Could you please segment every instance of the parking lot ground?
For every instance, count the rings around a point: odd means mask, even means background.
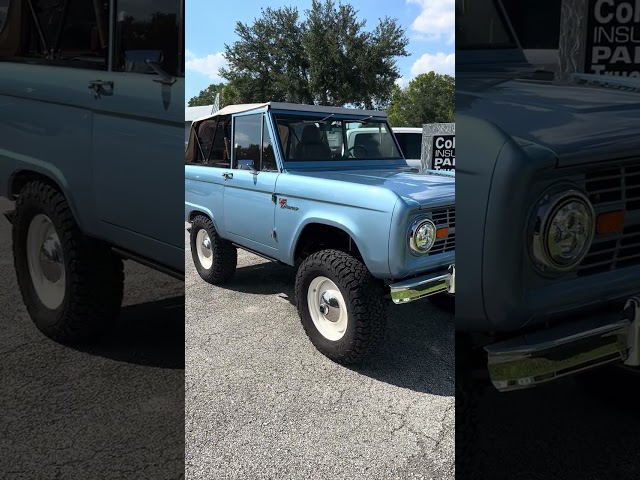
[[[545,480],[586,479],[603,480],[607,479],[636,480],[640,478],[640,456],[638,452],[638,440],[640,436],[640,411],[637,406],[640,395],[640,376],[626,376],[617,385],[617,390],[611,390],[611,384],[583,383],[574,378],[567,378],[531,389],[507,393],[500,393],[488,387],[480,402],[479,423],[481,450],[486,460],[486,478],[498,480]],[[603,371],[607,378],[618,377],[615,371]]]
[[[0,226],[0,479],[154,479],[176,479],[184,476],[184,283],[126,261],[125,300],[120,317],[108,335],[94,344],[79,348],[65,347],[46,338],[34,327],[25,309],[16,283],[11,250],[11,228],[2,216]],[[0,199],[0,213],[13,208],[10,203]]]
[[[427,301],[389,307],[389,325],[387,343],[370,361],[358,367],[349,368],[335,364],[316,351],[305,335],[292,302],[295,271],[239,250],[237,275],[224,287],[213,286],[201,280],[194,268],[187,237],[185,294],[186,338],[186,421],[185,448],[186,478],[194,479],[454,479],[454,336],[452,315],[436,308]]]

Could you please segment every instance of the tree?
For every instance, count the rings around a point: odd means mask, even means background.
[[[371,31],[366,31],[366,22],[357,20],[357,11],[350,5],[336,5],[333,0],[313,0],[310,9],[305,11],[306,19],[301,21],[297,8],[291,7],[262,9],[260,17],[251,25],[237,22],[235,31],[240,40],[225,46],[225,56],[229,66],[220,70],[220,75],[234,85],[240,102],[284,101],[298,103],[342,106],[348,103],[357,107],[380,108],[390,101],[395,81],[400,77],[395,58],[399,56],[407,56],[406,47],[408,43],[404,30],[398,26],[396,20],[385,18]]]
[[[222,92],[224,86],[223,82],[219,84],[211,84],[205,89],[199,92],[197,96],[191,98],[188,102],[188,107],[202,106],[213,105],[217,94]]]
[[[431,72],[420,74],[410,81],[407,87],[403,89],[395,85],[390,105],[387,109],[389,123],[393,126],[419,127],[427,123],[453,123],[455,116],[455,79],[451,76]]]
[[[205,89],[199,92],[197,96],[191,98],[188,102],[188,107],[213,105],[215,103],[216,95],[220,93],[219,103],[219,107],[222,108],[225,106],[234,104],[241,103],[237,89],[233,84],[229,83],[228,84],[221,83],[217,84],[212,84]]]

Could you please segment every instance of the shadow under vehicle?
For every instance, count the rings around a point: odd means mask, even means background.
[[[167,226],[167,218],[181,218],[181,207],[169,193],[175,190],[176,167],[171,160],[181,155],[183,136],[183,0],[164,2],[156,8],[133,0],[88,1],[7,0],[0,31],[0,195],[15,201],[15,211],[6,216],[13,225],[13,252],[17,278],[27,310],[40,331],[64,343],[84,341],[100,333],[118,316],[123,296],[123,259],[131,259],[179,278],[184,278],[184,245],[180,226]]]
[[[227,281],[235,273],[238,247],[287,265],[299,265],[295,288],[296,303],[303,326],[314,346],[331,359],[344,364],[358,361],[375,348],[383,337],[387,316],[387,298],[398,305],[430,296],[441,298],[454,293],[455,232],[454,175],[431,171],[420,173],[407,166],[383,112],[310,105],[267,103],[229,106],[204,119],[194,121],[185,158],[185,220],[191,223],[191,251],[196,268],[202,279],[215,284]]]
[[[458,142],[457,190],[466,194],[458,199],[458,251],[464,260],[458,267],[456,318],[457,344],[457,400],[461,406],[471,399],[467,377],[482,376],[501,392],[530,387],[605,364],[636,369],[640,364],[640,82],[629,79],[581,74],[562,81],[529,65],[504,17],[500,2],[485,1],[457,1],[457,72],[456,99]],[[466,437],[460,443],[461,457],[474,455]],[[474,429],[471,420],[460,431]]]

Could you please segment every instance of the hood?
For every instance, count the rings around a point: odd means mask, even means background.
[[[431,172],[419,173],[409,168],[377,169],[319,170],[310,171],[306,170],[290,171],[297,175],[327,179],[331,180],[384,188],[394,192],[409,204],[424,206],[441,205],[450,205],[455,203],[455,177]]]
[[[577,81],[561,84],[554,82],[550,74],[526,72],[519,77],[505,71],[484,71],[480,75],[467,71],[457,77],[456,100],[456,111],[469,116],[481,118],[494,123],[511,136],[539,144],[554,151],[558,157],[560,166],[599,161],[630,156],[640,155],[640,81],[637,89],[623,90],[592,77],[590,83]]]

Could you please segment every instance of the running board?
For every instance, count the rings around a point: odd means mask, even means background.
[[[125,259],[131,260],[177,279],[183,281],[185,280],[185,274],[164,265],[158,263],[145,257],[138,255],[126,250],[116,247],[112,247],[112,251]]]

